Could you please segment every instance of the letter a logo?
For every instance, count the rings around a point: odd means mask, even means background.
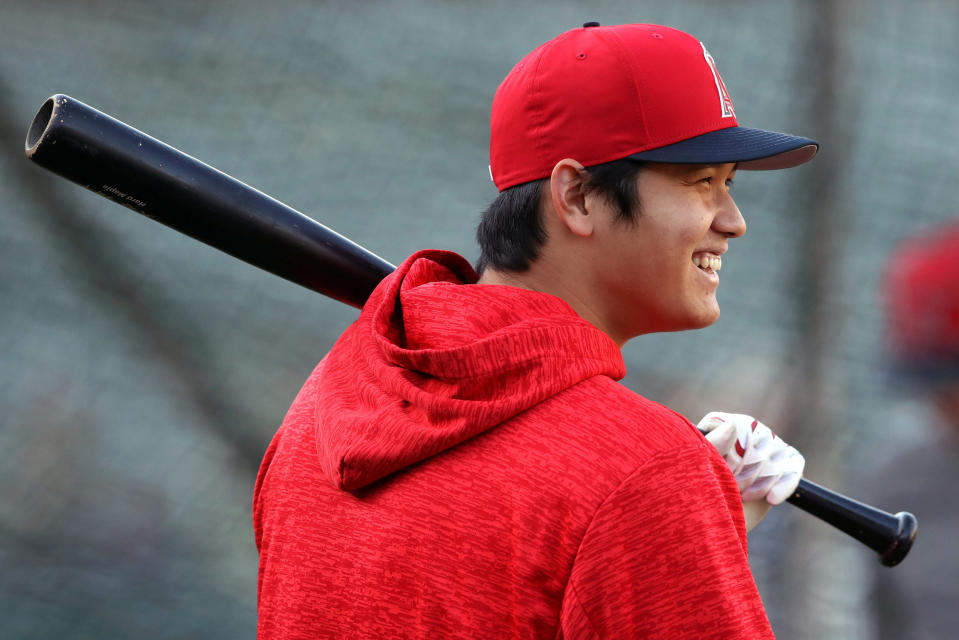
[[[715,61],[702,42],[703,51],[705,59],[711,70],[713,75],[718,93],[723,118],[731,117],[735,119],[735,113],[732,101],[728,93],[724,83],[717,69]]]

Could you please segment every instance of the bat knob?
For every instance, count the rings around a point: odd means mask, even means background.
[[[895,566],[903,560],[910,550],[918,532],[918,523],[916,518],[912,513],[906,512],[899,512],[894,516],[898,523],[898,529],[895,538],[884,552],[880,554],[880,560],[882,565],[889,567]]]

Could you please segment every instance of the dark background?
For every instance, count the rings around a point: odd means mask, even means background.
[[[626,347],[627,385],[698,420],[706,410],[742,411],[759,416],[807,454],[807,476],[839,489],[850,487],[884,444],[909,437],[918,417],[884,377],[879,289],[884,261],[901,238],[957,215],[959,4],[945,0],[660,2],[259,2],[236,0],[215,3],[7,0],[0,14],[0,503],[0,637],[236,638],[254,636],[257,561],[250,520],[251,489],[259,460],[301,382],[357,312],[221,254],[39,169],[24,159],[23,140],[34,113],[50,94],[67,93],[180,149],[297,208],[396,264],[421,247],[449,248],[475,259],[473,232],[480,212],[496,194],[487,173],[488,109],[495,88],[516,61],[539,43],[586,21],[666,23],[699,36],[716,59],[743,125],[801,133],[823,142],[815,163],[787,172],[739,174],[735,192],[750,229],[724,259],[721,321],[707,330],[639,338]],[[783,638],[872,638],[866,581],[874,559],[854,542],[788,506],[776,510],[751,537],[751,560],[774,627]]]

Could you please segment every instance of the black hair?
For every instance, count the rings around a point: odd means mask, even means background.
[[[542,179],[513,186],[502,191],[483,213],[476,234],[480,255],[475,266],[479,274],[489,267],[499,270],[525,272],[537,258],[547,236],[542,220],[541,211],[549,180]],[[616,209],[616,222],[632,223],[640,210],[637,188],[637,177],[644,162],[622,159],[586,168],[584,189],[603,195]]]

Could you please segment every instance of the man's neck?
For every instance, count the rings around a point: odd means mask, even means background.
[[[521,272],[494,269],[487,267],[480,276],[477,284],[512,286],[518,288],[549,294],[558,297],[571,306],[578,315],[609,335],[621,349],[625,343],[627,339],[620,339],[610,333],[600,320],[600,316],[594,312],[588,300],[566,284],[569,280],[565,278],[561,274],[549,272],[549,268],[542,264],[535,264],[531,269]]]

